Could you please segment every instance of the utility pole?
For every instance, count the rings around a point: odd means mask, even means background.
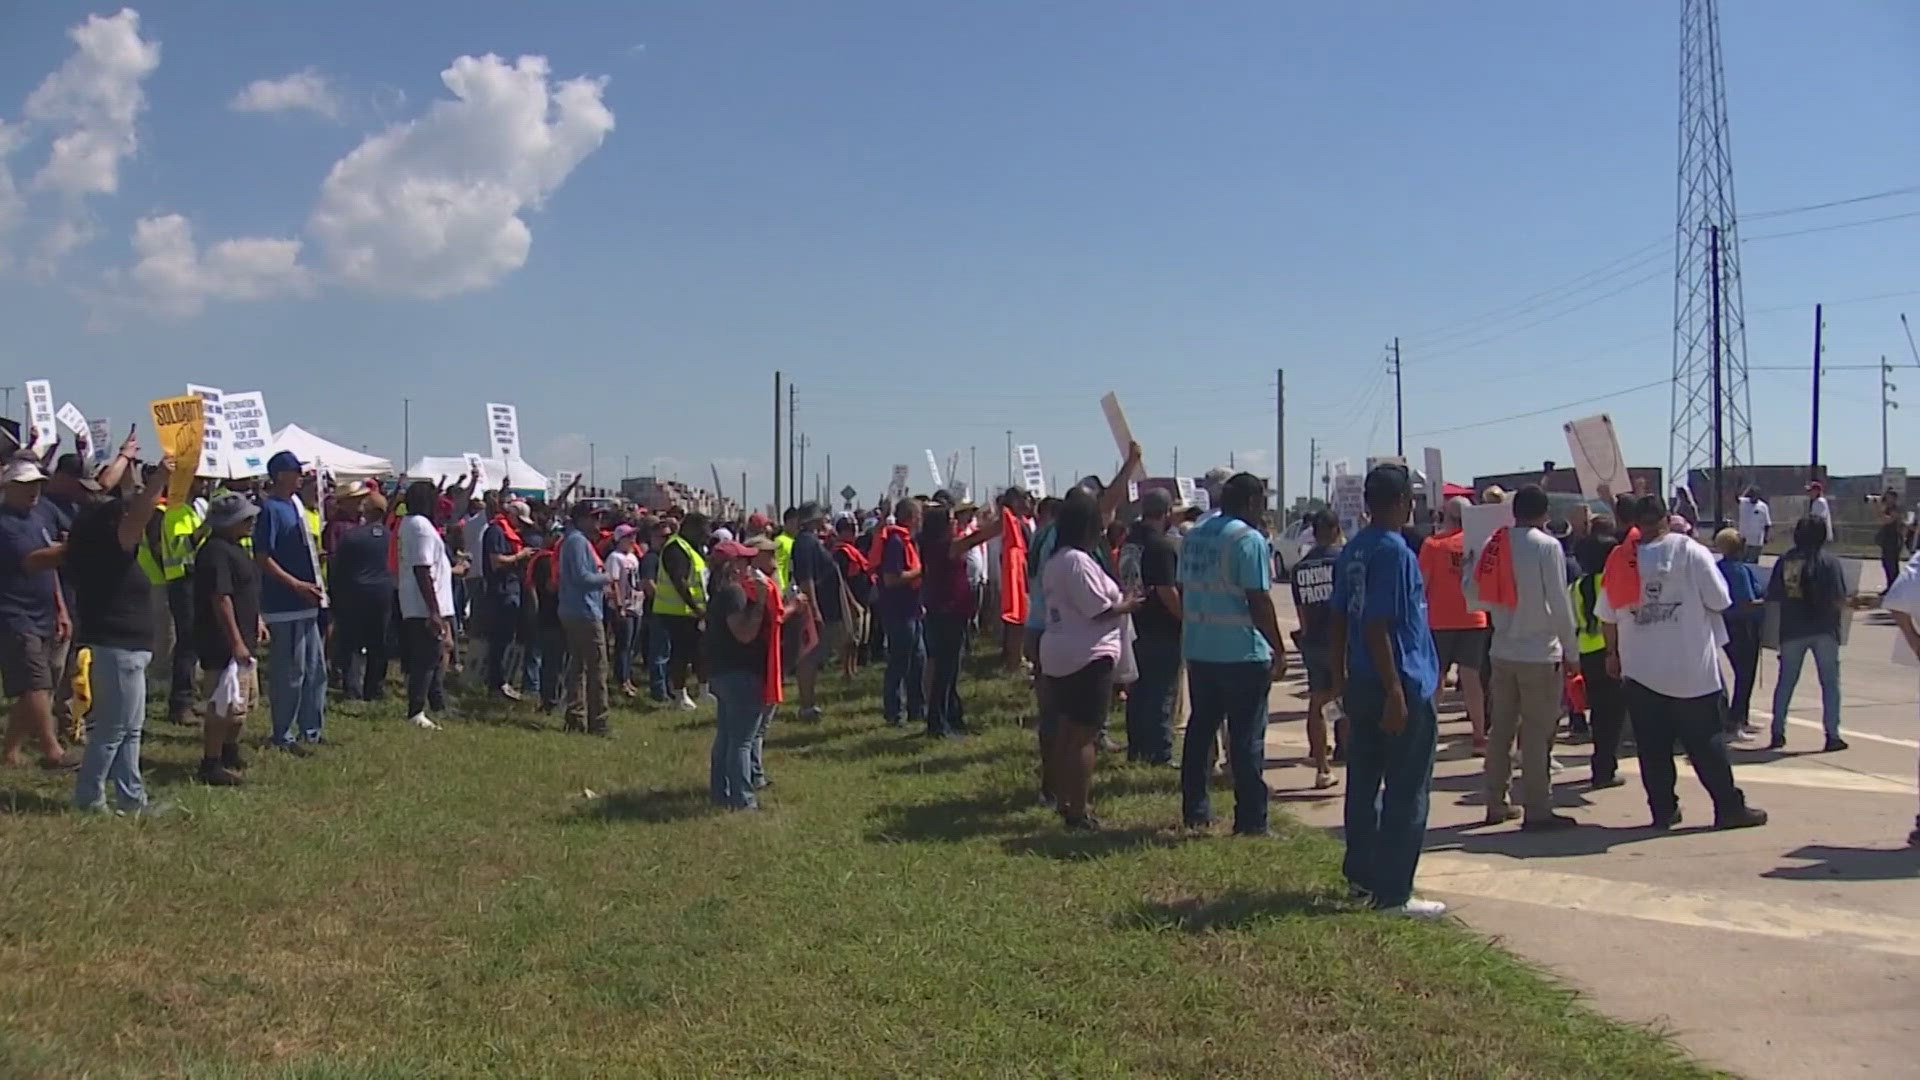
[[[411,463],[410,454],[410,398],[403,398],[403,469],[409,467]],[[12,387],[5,387],[10,412],[10,400]]]
[[[1006,429],[1007,468],[1007,484],[1010,489],[1014,485],[1014,476],[1012,430]]]
[[[596,475],[597,469],[597,446],[591,441],[589,445],[590,453],[588,482],[587,487],[591,490],[597,487]]]
[[[773,416],[773,450],[772,498],[776,503],[780,497],[782,477],[781,457],[783,452],[782,443],[782,373],[777,370],[774,374]]]
[[[1898,408],[1897,402],[1892,401],[1890,394],[1898,388],[1890,380],[1891,366],[1888,362],[1886,356],[1881,356],[1881,421],[1882,471],[1883,477],[1890,464],[1889,443],[1889,423],[1888,419],[1890,411]]]
[[[622,483],[631,474],[630,455],[623,455]],[[716,496],[722,493],[716,492]]]
[[[1402,389],[1400,343],[1397,336],[1392,340],[1390,366],[1394,379],[1396,426],[1396,454],[1404,459],[1404,419]]]
[[[795,504],[801,481],[797,456],[799,436],[797,426],[797,388],[789,382],[788,387],[788,434],[789,474],[787,498],[789,506]],[[780,493],[776,491],[776,502],[780,497]]]
[[[980,501],[980,493],[977,480],[977,446],[969,445],[969,468],[970,472],[969,489],[976,502]]]
[[[805,474],[805,455],[808,438],[803,434],[799,436],[798,451],[799,455],[795,473],[796,490],[787,506],[797,506],[801,500],[801,496],[805,489],[805,482],[803,478]]]
[[[1317,438],[1310,438],[1309,475],[1307,488],[1310,499],[1313,480],[1317,476],[1318,468]]]
[[[741,511],[743,516],[750,512],[750,505],[748,499],[747,472],[743,470],[740,478],[741,504]]]
[[[1172,475],[1176,477],[1180,476],[1179,457],[1179,447],[1175,445],[1172,452]]]
[[[833,502],[832,475],[832,465],[831,454],[827,453],[825,457],[825,482],[823,490],[826,497],[821,502],[830,510]]]
[[[1720,255],[1720,230],[1718,225],[1709,225],[1709,339],[1712,423],[1711,434],[1713,506],[1712,520],[1716,529],[1724,519],[1722,496],[1724,460],[1723,424],[1724,420]],[[1690,489],[1690,477],[1681,477],[1681,483]]]
[[[1285,528],[1285,410],[1284,369],[1276,369],[1276,464],[1274,472],[1275,500],[1275,513],[1274,524],[1276,528]]]
[[[1818,480],[1820,455],[1819,432],[1821,413],[1820,406],[1823,356],[1822,339],[1823,326],[1822,305],[1816,303],[1814,333],[1813,362],[1811,437],[1808,481]]]

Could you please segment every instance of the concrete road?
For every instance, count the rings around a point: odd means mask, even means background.
[[[1555,802],[1582,827],[1546,836],[1483,823],[1482,761],[1471,756],[1468,726],[1456,694],[1445,695],[1421,891],[1450,901],[1458,917],[1561,977],[1609,1015],[1666,1028],[1699,1057],[1748,1077],[1920,1076],[1920,852],[1905,845],[1920,802],[1920,670],[1892,662],[1898,635],[1884,614],[1859,611],[1842,662],[1844,752],[1821,754],[1819,688],[1810,659],[1792,701],[1786,750],[1768,753],[1764,740],[1736,744],[1734,770],[1750,802],[1773,816],[1765,828],[1722,833],[1710,831],[1711,805],[1682,759],[1679,792],[1687,823],[1670,834],[1654,833],[1634,762],[1622,761],[1627,786],[1588,793],[1588,747],[1556,746]],[[1292,679],[1276,688],[1268,744],[1273,796],[1307,822],[1337,829],[1342,818],[1342,787],[1315,793],[1305,756],[1304,685]],[[1777,678],[1775,653],[1763,653],[1754,720],[1764,728]]]

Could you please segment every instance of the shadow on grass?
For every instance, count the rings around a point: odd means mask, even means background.
[[[859,729],[840,726],[824,726],[818,723],[782,725],[776,721],[773,732],[768,735],[764,744],[767,749],[792,750],[806,750],[857,734]]]
[[[883,772],[894,775],[941,775],[961,772],[977,766],[995,763],[1006,759],[1016,753],[1015,747],[1004,746],[993,749],[984,749],[956,755],[936,757],[922,761],[905,763],[886,767]]]
[[[1010,855],[1036,856],[1061,861],[1080,861],[1098,859],[1140,850],[1174,847],[1184,842],[1182,837],[1162,827],[1107,828],[1097,832],[1052,832],[1004,840],[1001,847]]]
[[[1234,890],[1213,898],[1195,897],[1170,901],[1138,901],[1113,919],[1116,929],[1170,929],[1195,934],[1244,928],[1267,920],[1291,916],[1341,914],[1349,908],[1327,894],[1293,891],[1262,891]]]
[[[689,785],[684,787],[613,792],[587,804],[578,812],[580,817],[592,820],[663,824],[717,814],[721,811],[712,804],[709,791],[704,787]]]
[[[0,791],[0,814],[13,815],[60,814],[68,811],[71,805],[65,800],[29,790],[9,789]]]
[[[956,842],[983,836],[1002,835],[1023,831],[1028,825],[1027,814],[1037,806],[1032,794],[993,790],[987,792],[920,803],[886,805],[878,810],[879,823],[865,835],[868,841],[878,843],[929,841]]]

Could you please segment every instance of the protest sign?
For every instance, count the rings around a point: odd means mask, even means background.
[[[503,460],[520,458],[520,438],[517,419],[517,408],[512,404],[487,403],[487,413],[490,443],[494,457]]]
[[[1039,452],[1036,444],[1025,444],[1015,448],[1020,469],[1022,486],[1031,496],[1037,499],[1046,497],[1047,486]]]
[[[889,500],[896,502],[905,497],[908,490],[909,465],[897,464],[892,467],[891,476],[887,491]]]
[[[181,396],[153,401],[150,406],[160,454],[174,458],[175,465],[168,493],[169,501],[174,505],[185,505],[201,463],[205,428],[204,399],[194,394]]]
[[[1442,457],[1440,449],[1429,447],[1424,449],[1425,485],[1429,508],[1437,510],[1445,503],[1445,493],[1442,472]]]
[[[55,409],[49,380],[28,380],[25,384],[29,410],[29,419],[31,434],[28,445],[38,453],[58,440],[58,431],[55,425]]]
[[[247,478],[265,475],[273,436],[262,391],[249,391],[223,395],[222,410],[228,437],[226,476],[230,478]]]
[[[57,420],[78,440],[85,440],[89,431],[87,419],[72,402],[65,402],[56,414]]]
[[[931,449],[925,449],[925,455],[933,488],[938,489],[944,486],[941,478],[941,474],[936,457]]]
[[[1908,470],[1903,467],[1890,467],[1884,468],[1881,477],[1881,491],[1893,491],[1904,501],[1907,484]]]
[[[1497,529],[1511,526],[1514,522],[1512,502],[1505,501],[1499,503],[1470,505],[1463,510],[1462,523],[1467,566],[1472,563],[1487,540]]]
[[[1332,493],[1332,510],[1340,522],[1343,532],[1350,537],[1357,533],[1364,517],[1364,478],[1355,474],[1341,472],[1334,477]]]
[[[89,444],[92,462],[97,466],[103,466],[108,462],[116,451],[109,444],[111,427],[109,420],[102,418],[89,419]]]
[[[1211,496],[1208,490],[1203,487],[1195,487],[1190,505],[1204,514],[1211,512],[1210,500]]]
[[[482,459],[479,454],[471,452],[462,453],[462,459],[465,464],[468,476],[485,476],[482,466]],[[503,468],[503,477],[505,472]]]
[[[1563,428],[1583,494],[1587,499],[1606,501],[1612,496],[1632,492],[1633,486],[1613,424],[1608,413],[1567,422]]]
[[[227,478],[226,448],[228,436],[223,410],[224,392],[218,388],[188,384],[186,393],[199,397],[203,404],[203,432],[197,468],[197,475],[219,478]]]
[[[580,474],[576,471],[558,470],[553,475],[550,497],[557,497],[568,490],[578,478]]]
[[[1130,447],[1135,441],[1115,393],[1110,391],[1101,398],[1101,406],[1107,421],[1122,463],[1126,461]],[[1127,475],[1121,477],[1122,481],[1133,479],[1135,475],[1130,471]]]
[[[1198,488],[1193,479],[1189,477],[1182,476],[1175,479],[1175,486],[1179,505],[1187,507],[1196,506],[1195,498]]]

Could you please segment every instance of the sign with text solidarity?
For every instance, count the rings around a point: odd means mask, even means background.
[[[227,469],[224,475],[230,478],[248,478],[266,475],[272,434],[262,391],[223,394],[222,409],[227,438]]]
[[[1046,498],[1046,481],[1038,447],[1034,444],[1025,444],[1017,447],[1016,452],[1020,470],[1021,486],[1035,499]]]
[[[518,426],[516,405],[489,402],[486,407],[487,411],[490,444],[495,458],[505,460],[520,458],[520,435]]]
[[[150,407],[161,455],[173,457],[175,464],[168,492],[169,503],[178,506],[186,503],[201,462],[204,436],[204,399],[197,395],[187,395],[153,401]]]
[[[31,434],[29,441],[30,447],[39,453],[59,439],[55,421],[55,408],[49,380],[28,380],[25,385],[28,402]]]

